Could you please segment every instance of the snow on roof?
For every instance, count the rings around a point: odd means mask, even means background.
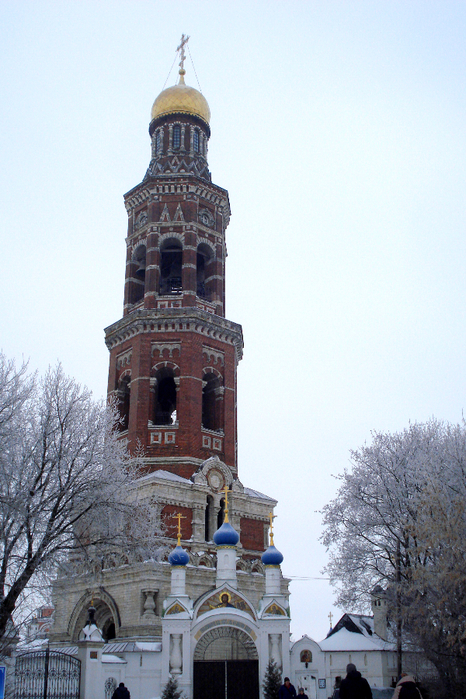
[[[256,497],[262,499],[269,500],[275,503],[275,499],[268,496],[258,491],[254,490],[250,488],[244,487],[244,494],[248,495],[252,497]]]
[[[337,632],[320,642],[319,645],[323,651],[359,651],[380,650],[384,643],[377,637],[368,637],[363,634],[349,631],[347,628],[341,628]]]
[[[351,620],[365,636],[371,636],[374,632],[374,622],[373,617],[366,615],[354,614],[348,613],[346,616],[350,618]]]
[[[184,478],[173,473],[162,470],[157,470],[138,479],[138,483],[144,480],[158,479],[165,480],[169,480],[187,484],[192,486],[192,481],[188,479]]]
[[[143,651],[160,652],[162,649],[162,643],[160,642],[145,642],[138,641],[136,644],[137,649]]]
[[[41,650],[42,646],[45,650],[48,644],[48,639],[35,639],[31,641],[27,641],[23,640],[18,643],[17,648],[18,652],[29,652],[37,650]]]
[[[103,652],[102,657],[102,663],[121,663],[125,664],[127,661],[115,655],[106,653],[104,654]]]
[[[395,648],[393,644],[384,641],[375,634],[371,635],[368,633],[360,633],[348,630],[347,628],[343,627],[336,632],[319,643],[320,648],[325,651],[365,651],[388,650],[394,650]]]

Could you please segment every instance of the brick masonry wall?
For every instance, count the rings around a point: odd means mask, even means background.
[[[264,551],[264,523],[260,521],[246,518],[241,518],[240,522],[241,530],[241,535],[240,540],[244,549],[260,551]]]
[[[192,520],[193,514],[191,508],[183,507],[172,505],[165,505],[162,510],[162,521],[166,529],[165,536],[176,538],[178,529],[178,519],[172,516],[179,513],[185,518],[181,520],[181,538],[184,540],[189,540],[192,536]]]

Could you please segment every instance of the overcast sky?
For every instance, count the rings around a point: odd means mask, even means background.
[[[122,315],[127,217],[121,196],[142,180],[150,158],[149,122],[151,106],[167,79],[181,34],[187,34],[196,72],[212,113],[209,162],[214,182],[229,190],[233,216],[227,232],[227,318],[243,324],[245,351],[239,370],[239,466],[242,483],[278,498],[275,543],[284,555],[283,572],[293,578],[291,604],[294,639],[306,633],[319,641],[327,634],[334,596],[321,574],[327,556],[319,541],[322,506],[334,497],[338,484],[334,477],[349,465],[349,452],[371,438],[371,430],[393,431],[430,417],[459,422],[465,403],[466,285],[465,190],[466,103],[465,72],[466,2],[430,1],[317,2],[156,0],[52,2],[2,1],[0,23],[0,143],[3,166],[0,171],[2,278],[0,294],[0,345],[8,356],[29,358],[31,367],[42,371],[60,359],[66,371],[102,397],[106,390],[108,359],[103,330]],[[186,82],[199,87],[188,56]],[[177,79],[173,70],[167,86]]]

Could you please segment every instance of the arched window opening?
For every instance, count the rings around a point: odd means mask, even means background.
[[[199,137],[199,132],[196,128],[193,133],[193,148],[194,152],[199,153],[200,148],[199,147],[200,142]]]
[[[105,642],[109,642],[110,640],[115,639],[116,635],[115,624],[112,619],[108,619],[104,625],[102,629],[102,634]]]
[[[117,391],[118,403],[118,407],[120,419],[118,427],[120,431],[127,431],[129,424],[130,400],[130,386],[131,376],[125,376],[119,383]]]
[[[167,295],[182,292],[182,250],[181,243],[177,240],[168,240],[163,246],[161,252],[160,275],[160,295]]]
[[[221,428],[221,394],[220,390],[221,379],[212,373],[210,373],[204,376],[204,384],[202,394],[202,426],[207,429],[217,431]]]
[[[146,249],[145,245],[139,245],[134,252],[132,257],[133,267],[134,271],[132,275],[132,291],[130,301],[133,304],[137,303],[144,298],[145,286],[146,262]]]
[[[206,287],[207,270],[208,264],[212,256],[212,252],[208,246],[204,244],[200,244],[197,249],[197,263],[196,267],[197,271],[197,296],[204,299],[209,300],[210,296],[210,292]]]
[[[213,500],[212,496],[208,495],[207,498],[207,503],[205,511],[205,541],[211,541],[213,534],[210,530],[211,528],[210,522],[212,513],[213,504]]]
[[[159,129],[156,134],[156,153],[158,154],[160,150],[161,144],[161,133],[160,129]]]
[[[165,369],[158,373],[157,379],[154,418],[153,422],[157,425],[173,425],[176,421],[176,386],[172,369]]]
[[[220,508],[218,512],[217,519],[217,528],[220,528],[222,525],[224,520],[225,508],[225,500],[222,498],[220,502]]]
[[[173,149],[179,149],[181,145],[181,127],[178,125],[174,125],[173,130]]]

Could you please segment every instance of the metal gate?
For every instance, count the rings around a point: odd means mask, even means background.
[[[226,660],[222,661],[206,661],[194,662],[193,671],[193,699],[204,699],[208,697],[212,699],[259,699],[258,660],[241,660],[237,661]]]
[[[59,651],[47,650],[20,654],[16,657],[15,670],[15,699],[79,699],[80,687],[81,661],[75,657]]]

